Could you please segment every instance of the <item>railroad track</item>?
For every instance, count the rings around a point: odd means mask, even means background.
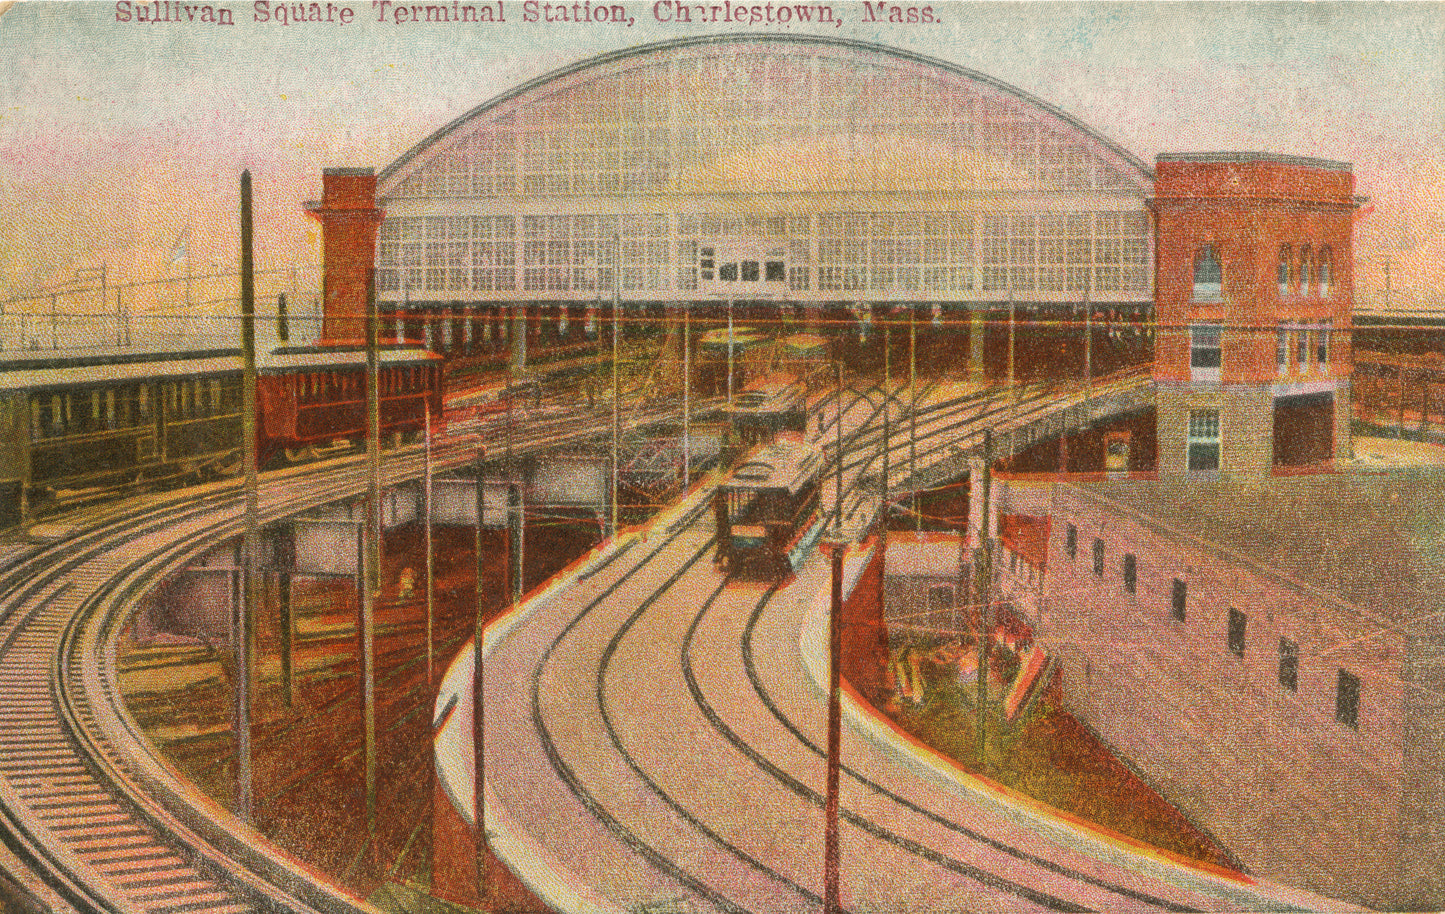
[[[0,745],[0,816],[6,844],[44,894],[45,907],[74,911],[233,914],[249,911],[356,912],[371,911],[267,848],[258,835],[178,780],[154,755],[123,709],[115,680],[113,643],[135,602],[166,570],[237,532],[241,522],[239,489],[232,483],[183,495],[143,499],[130,511],[113,511],[107,521],[36,553],[0,575]],[[285,474],[263,491],[263,515],[278,516],[353,493],[366,483],[360,466],[341,466]],[[419,469],[414,455],[389,464],[388,475],[398,479]]]
[[[265,839],[182,781],[157,756],[122,704],[115,671],[115,642],[138,600],[168,572],[241,531],[241,488],[234,480],[177,492],[152,493],[46,519],[48,544],[22,551],[0,574],[0,862],[45,910],[60,912],[145,912],[149,914],[234,914],[277,911],[358,914],[375,911],[271,849]],[[266,475],[260,494],[263,523],[360,493],[366,486],[364,459],[349,457]],[[518,455],[557,447],[590,432],[570,416],[511,442]],[[389,485],[422,475],[422,447],[411,446],[386,454],[383,483]],[[438,468],[475,460],[475,446],[442,448],[434,456]],[[501,448],[500,428],[477,429],[494,452]],[[631,426],[667,418],[661,413],[629,417]]]
[[[114,645],[135,604],[165,573],[240,532],[241,490],[233,480],[177,493],[157,493],[49,521],[60,533],[52,543],[23,554],[0,574],[0,842],[0,862],[32,889],[42,907],[59,912],[152,912],[156,914],[238,914],[249,911],[372,912],[370,908],[271,849],[264,839],[178,778],[156,755],[123,706],[115,677]],[[263,521],[275,520],[358,493],[366,487],[364,461],[354,457],[267,475],[261,498]],[[384,467],[386,485],[421,475],[422,450],[414,445],[389,454]],[[849,450],[861,446],[879,407],[854,400],[845,411],[860,407],[872,414],[844,439]],[[521,452],[554,448],[558,439],[534,433],[513,444]],[[453,448],[447,462],[461,464],[475,457],[466,448]],[[585,432],[571,421],[568,438]],[[494,440],[496,426],[482,432]]]

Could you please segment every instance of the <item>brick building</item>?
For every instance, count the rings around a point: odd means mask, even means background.
[[[1438,508],[1445,498],[1445,472],[1423,471],[1381,476],[1310,475],[1249,481],[1229,478],[1117,482],[1057,487],[1038,635],[1062,666],[1066,699],[1077,714],[1167,797],[1258,874],[1385,910],[1436,909],[1445,904],[1445,769],[1439,735],[1445,728],[1445,628],[1441,622],[1445,569]]]
[[[1162,475],[1215,470],[1261,476],[1275,467],[1305,466],[1349,453],[1350,317],[1353,303],[1352,230],[1357,205],[1351,168],[1347,163],[1260,153],[1160,154],[1150,206],[1154,214],[1156,267],[1155,311],[1159,326],[1155,354],[1158,466]]]

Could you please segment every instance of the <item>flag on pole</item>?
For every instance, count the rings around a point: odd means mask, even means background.
[[[187,257],[190,234],[190,226],[187,226],[179,235],[175,245],[170,253],[169,260],[170,264],[176,264]]]

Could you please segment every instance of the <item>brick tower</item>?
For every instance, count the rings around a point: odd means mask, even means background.
[[[1157,161],[1155,195],[1149,203],[1155,215],[1157,348],[1155,370],[1160,475],[1216,471],[1238,476],[1256,476],[1318,465],[1351,454],[1349,421],[1350,327],[1352,308],[1352,226],[1358,203],[1350,164],[1315,159],[1257,153],[1160,154]]]
[[[376,176],[372,168],[328,168],[323,170],[323,196],[321,201],[308,203],[305,209],[321,224],[323,249],[323,295],[321,344],[364,342],[368,287],[375,262],[377,233],[384,215],[375,202]]]

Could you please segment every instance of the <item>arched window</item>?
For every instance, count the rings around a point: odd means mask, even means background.
[[[1306,245],[1301,247],[1298,277],[1299,287],[1298,291],[1300,296],[1305,297],[1311,295],[1312,267],[1312,254],[1310,246]]]
[[[1290,284],[1292,260],[1292,250],[1290,245],[1286,244],[1280,246],[1277,274],[1278,292],[1281,299],[1287,298],[1291,294]]]
[[[1195,261],[1193,292],[1193,301],[1222,301],[1222,269],[1213,245],[1205,245],[1200,250]]]
[[[1320,248],[1317,257],[1317,273],[1319,296],[1328,298],[1332,293],[1332,253],[1328,245]]]

